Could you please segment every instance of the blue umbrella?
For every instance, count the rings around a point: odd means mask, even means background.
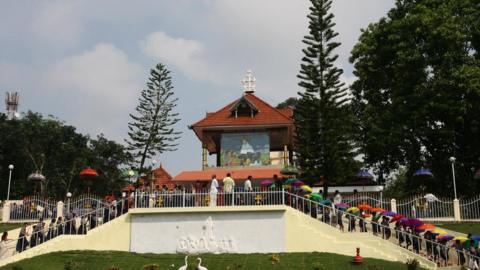
[[[327,200],[323,200],[322,199],[321,204],[326,205],[331,205],[332,203],[333,202],[329,199],[325,199]]]
[[[373,179],[374,177],[371,173],[366,170],[360,170],[358,174],[355,176],[358,178],[369,179]]]
[[[475,235],[470,238],[475,241],[480,241],[480,236],[479,235]]]
[[[419,169],[412,175],[415,177],[426,177],[428,178],[433,177],[433,173],[428,169],[422,168],[420,169]]]

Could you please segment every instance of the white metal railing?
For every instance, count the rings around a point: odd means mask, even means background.
[[[460,208],[460,216],[461,220],[479,220],[480,218],[480,195],[477,196],[472,198],[462,199],[460,201],[461,203],[459,204]]]
[[[120,216],[128,211],[128,204],[127,200],[121,200],[119,201],[115,201],[102,208],[94,209],[82,215],[77,215],[71,212],[66,213],[65,218],[59,217],[57,219],[53,218],[49,221],[44,221],[42,217],[36,224],[32,225],[24,224],[21,229],[18,237],[10,240],[6,240],[6,244],[2,248],[2,253],[6,255],[1,259],[7,258],[15,254],[40,245],[61,235],[82,235],[95,228]]]
[[[185,191],[163,192],[155,192],[151,193],[136,191],[133,195],[134,207],[141,208],[177,207],[209,207],[232,206],[255,205],[274,205],[283,204],[283,191],[280,189],[255,189],[251,191],[245,191],[241,189],[236,189],[231,192],[208,192],[204,189],[190,192]]]
[[[444,198],[438,198],[435,196],[425,198],[425,196],[415,196],[411,197],[397,201],[397,212],[403,215],[423,219],[436,219],[440,220],[445,219],[454,218],[454,209],[453,200],[448,199]]]
[[[71,212],[67,213],[65,218],[52,219],[47,228],[43,222],[39,222],[29,229],[22,229],[18,238],[7,242],[6,246],[10,255],[23,251],[41,244],[63,234],[85,234],[90,230],[128,211],[128,207],[147,208],[170,207],[213,207],[267,205],[287,205],[331,226],[336,227],[343,231],[354,232],[371,233],[388,241],[393,241],[413,253],[424,256],[428,259],[443,266],[454,264],[468,263],[471,259],[480,264],[480,258],[468,250],[463,249],[461,245],[453,246],[444,241],[438,240],[426,233],[422,236],[414,230],[396,223],[393,227],[387,220],[383,222],[364,218],[334,207],[320,203],[281,189],[257,189],[250,191],[244,191],[239,188],[230,192],[206,192],[206,190],[199,190],[192,192],[181,191],[173,192],[156,192],[150,193],[135,191],[131,197],[116,201],[104,207],[92,210],[81,216]],[[414,199],[400,204],[400,207],[414,203]],[[366,201],[358,201],[363,204]]]
[[[65,206],[63,210],[65,214],[70,211],[78,215],[82,215],[94,209],[106,207],[109,204],[99,196],[94,195],[90,194],[83,194],[73,199],[67,198]]]
[[[452,245],[448,245],[447,241],[437,240],[429,234],[422,236],[416,231],[404,226],[401,226],[399,222],[392,228],[390,223],[386,222],[380,223],[348,213],[342,210],[307,199],[287,192],[285,201],[287,205],[331,226],[336,227],[343,231],[367,233],[371,232],[374,235],[389,241],[393,241],[410,252],[423,256],[427,259],[441,266],[458,265],[464,265],[475,262],[480,265],[480,257],[478,257],[475,250],[465,250],[462,245],[458,242]],[[345,230],[344,222],[348,222]]]
[[[57,204],[55,200],[50,199],[37,196],[29,196],[20,201],[15,201],[10,204],[10,220],[37,220],[40,218],[56,218],[58,214],[57,211]]]

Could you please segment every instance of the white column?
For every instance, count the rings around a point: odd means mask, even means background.
[[[59,217],[63,217],[64,203],[62,201],[58,201],[57,204],[57,218]]]
[[[391,211],[397,213],[397,208],[396,199],[391,199]]]
[[[2,223],[5,223],[9,221],[10,217],[10,207],[11,209],[10,202],[8,201],[6,201],[3,208],[2,217]]]
[[[461,219],[460,208],[459,201],[458,199],[454,199],[453,201],[454,213],[454,221],[460,221]]]

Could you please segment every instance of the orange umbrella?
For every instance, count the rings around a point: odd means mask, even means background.
[[[428,224],[426,223],[416,228],[419,230],[432,230],[436,228],[436,226],[432,224]]]
[[[372,216],[369,214],[362,214],[363,219],[364,218],[368,218]]]
[[[384,212],[387,210],[380,208],[371,208],[370,211],[373,212]]]
[[[404,217],[404,216],[400,214],[396,214],[396,216],[395,214],[389,222],[390,223],[397,222],[395,221],[399,220]]]
[[[371,210],[372,208],[373,207],[367,204],[361,204],[356,207],[362,210]]]

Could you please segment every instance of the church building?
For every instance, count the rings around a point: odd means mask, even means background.
[[[250,174],[255,181],[270,179],[275,175],[281,176],[280,171],[283,167],[292,163],[294,126],[293,117],[293,112],[292,108],[277,109],[263,100],[255,94],[255,79],[250,70],[242,82],[245,92],[237,99],[216,111],[207,113],[205,117],[190,126],[202,144],[202,169],[193,171],[183,171],[174,177],[173,181],[179,184],[198,181],[210,181],[212,175],[216,175],[218,179],[222,179],[229,172],[235,180],[245,180]],[[207,155],[215,155],[215,164],[208,164]]]

